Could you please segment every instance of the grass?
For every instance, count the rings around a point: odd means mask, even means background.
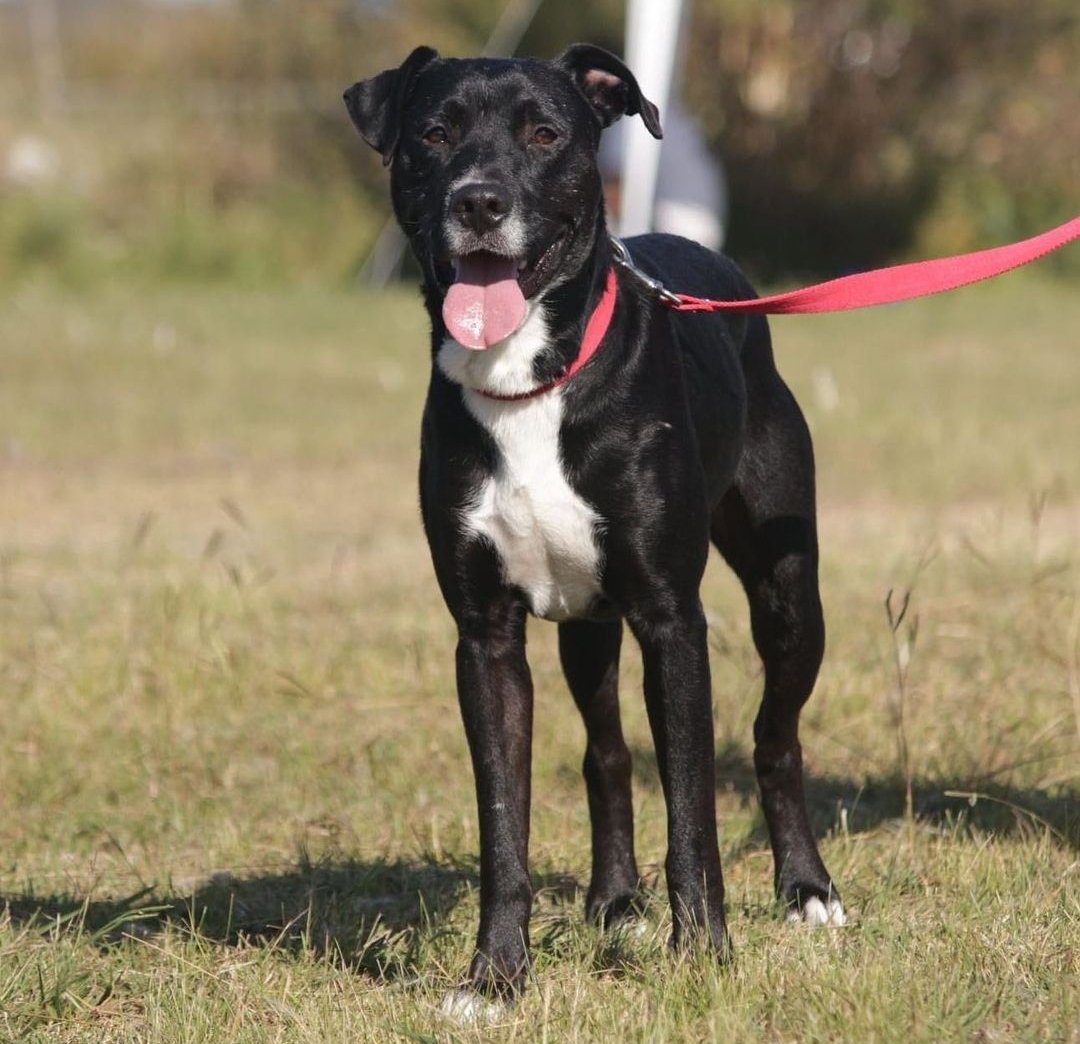
[[[538,694],[532,862],[538,893],[533,919],[534,984],[501,1025],[468,1030],[441,1021],[436,1005],[466,965],[477,919],[476,827],[471,777],[452,684],[453,631],[437,596],[418,522],[414,484],[418,419],[426,373],[425,320],[415,295],[163,289],[85,293],[28,285],[0,305],[0,1040],[26,1041],[866,1040],[1080,1041],[1080,529],[1080,357],[1074,349],[1080,306],[1072,288],[1021,275],[944,298],[848,316],[776,321],[779,361],[816,433],[829,652],[804,724],[812,817],[854,920],[847,930],[793,930],[777,919],[748,746],[760,682],[740,591],[717,562],[703,590],[712,626],[721,838],[737,962],[730,971],[668,959],[662,876],[664,817],[631,646],[626,657],[623,708],[635,759],[639,851],[654,898],[643,937],[601,937],[580,922],[589,833],[579,768],[584,736],[560,677],[550,625],[532,626],[530,652]],[[893,614],[908,594],[908,613],[893,633],[884,603],[891,589]]]

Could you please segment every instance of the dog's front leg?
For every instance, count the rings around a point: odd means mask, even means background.
[[[533,694],[531,678],[525,655],[525,611],[518,605],[499,605],[460,623],[456,662],[459,700],[473,764],[477,796],[481,852],[480,917],[477,951],[468,972],[468,984],[483,992],[503,996],[516,993],[524,983],[528,962],[528,924],[533,895],[527,866],[530,804],[530,773]]]
[[[677,949],[702,936],[723,960],[729,956],[730,944],[725,922],[724,892],[716,830],[714,749],[710,675],[707,650],[706,623],[699,602],[685,608],[631,613],[628,619],[642,649],[646,703],[667,809],[668,848],[666,873],[674,926],[672,942]]]

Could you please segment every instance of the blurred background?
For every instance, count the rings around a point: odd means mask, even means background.
[[[354,282],[387,216],[385,172],[350,127],[339,99],[343,86],[395,64],[420,41],[453,56],[479,53],[508,5],[499,0],[0,0],[0,285],[44,276],[79,285],[113,279],[235,282],[246,285]],[[765,282],[833,273],[896,259],[961,251],[1029,234],[1076,212],[1080,185],[1080,4],[1069,0],[794,0],[696,0],[689,9],[678,86],[681,105],[725,170],[730,204],[725,248]],[[525,29],[517,53],[552,56],[573,40],[592,40],[619,49],[624,15],[621,0],[520,2],[508,39]],[[1050,264],[1077,267],[1077,251],[1068,251]]]

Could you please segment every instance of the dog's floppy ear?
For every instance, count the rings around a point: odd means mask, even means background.
[[[644,97],[634,76],[622,61],[608,51],[590,44],[574,44],[554,61],[569,73],[588,101],[605,128],[621,116],[640,114],[647,129],[657,139],[663,138],[657,107]]]
[[[350,118],[364,140],[382,155],[384,165],[390,164],[399,139],[401,116],[414,79],[422,68],[439,56],[431,47],[421,46],[413,50],[399,68],[384,71],[369,79],[358,82],[344,92],[343,96]]]

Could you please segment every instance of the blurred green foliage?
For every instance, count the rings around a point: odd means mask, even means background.
[[[139,0],[10,0],[0,6],[0,283],[39,275],[82,284],[117,275],[133,279],[342,282],[352,278],[388,212],[384,169],[351,129],[339,99],[342,87],[397,62],[418,42],[432,43],[448,54],[478,53],[505,6],[504,0],[234,0],[198,4]],[[1080,6],[1071,0],[831,0],[696,0],[687,27],[681,92],[726,165],[733,195],[729,250],[759,278],[841,270],[905,256],[963,250],[1033,232],[1080,210]],[[518,50],[550,56],[575,39],[590,39],[617,47],[622,34],[622,2],[545,0]],[[32,3],[52,3],[58,17],[51,37],[30,17]]]
[[[913,253],[923,255],[956,252],[1023,236],[1080,212],[1080,6],[1073,0],[877,0],[774,0],[765,4],[699,0],[691,34],[685,91],[711,142],[727,160],[733,199],[730,249],[767,276],[793,269],[839,270]]]

